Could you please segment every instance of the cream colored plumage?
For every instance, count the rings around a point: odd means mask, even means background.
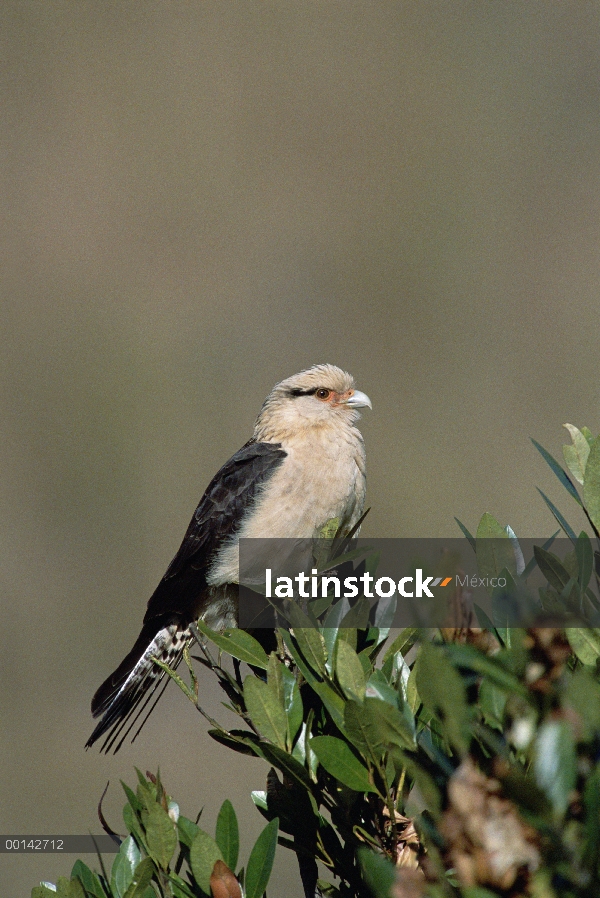
[[[149,602],[142,630],[130,653],[96,693],[92,702],[93,716],[103,715],[88,741],[88,746],[108,732],[102,748],[109,751],[117,739],[116,751],[152,698],[164,672],[151,661],[156,655],[175,667],[181,658],[183,646],[191,639],[190,624],[201,618],[213,626],[234,624],[237,606],[236,587],[239,577],[239,538],[311,538],[330,520],[335,518],[347,533],[359,521],[364,505],[366,483],[364,442],[356,424],[359,408],[372,406],[367,396],[355,389],[352,376],[332,365],[317,365],[277,384],[266,399],[257,418],[252,438],[215,475],[196,509],[181,546]]]
[[[257,442],[277,443],[286,453],[286,458],[262,489],[250,515],[246,516],[240,528],[221,551],[207,578],[210,585],[237,582],[239,562],[238,543],[240,538],[310,538],[317,535],[329,520],[338,519],[341,529],[348,531],[357,523],[363,511],[366,489],[366,469],[364,441],[355,423],[359,416],[358,407],[370,406],[369,398],[355,390],[353,377],[333,365],[319,365],[283,381],[275,387],[265,402],[256,423],[253,438]],[[331,390],[331,397],[325,401],[311,394],[314,389]]]

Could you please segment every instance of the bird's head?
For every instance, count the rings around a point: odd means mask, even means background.
[[[334,365],[324,364],[314,366],[277,384],[266,398],[256,423],[255,437],[260,440],[278,441],[288,434],[307,429],[342,425],[350,426],[359,416],[358,409],[365,407],[372,408],[370,398],[355,388],[352,376]]]

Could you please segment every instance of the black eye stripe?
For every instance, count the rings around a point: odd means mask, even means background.
[[[315,395],[318,390],[323,388],[317,387],[316,388],[307,390],[297,389],[291,389],[288,391],[288,395],[295,398],[297,397]]]

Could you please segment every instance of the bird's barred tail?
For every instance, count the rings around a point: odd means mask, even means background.
[[[189,627],[176,623],[171,623],[156,631],[156,625],[149,622],[144,627],[132,649],[120,665],[98,689],[92,700],[92,713],[95,718],[103,715],[86,744],[86,748],[91,747],[96,741],[105,736],[100,752],[117,752],[137,722],[142,718],[132,738],[134,741],[169,682],[167,675],[152,659],[156,657],[173,668],[177,667],[182,657],[184,646],[192,639]]]

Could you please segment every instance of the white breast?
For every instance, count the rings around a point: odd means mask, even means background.
[[[252,510],[247,515],[236,535],[229,540],[220,553],[207,578],[210,585],[237,583],[239,576],[239,538],[313,538],[329,520],[336,518],[344,529],[349,530],[359,518],[363,510],[366,487],[364,445],[359,431],[353,425],[342,429],[337,427],[334,440],[330,431],[315,429],[308,440],[305,433],[299,438],[284,441],[282,446],[288,454],[273,476],[264,487]]]

